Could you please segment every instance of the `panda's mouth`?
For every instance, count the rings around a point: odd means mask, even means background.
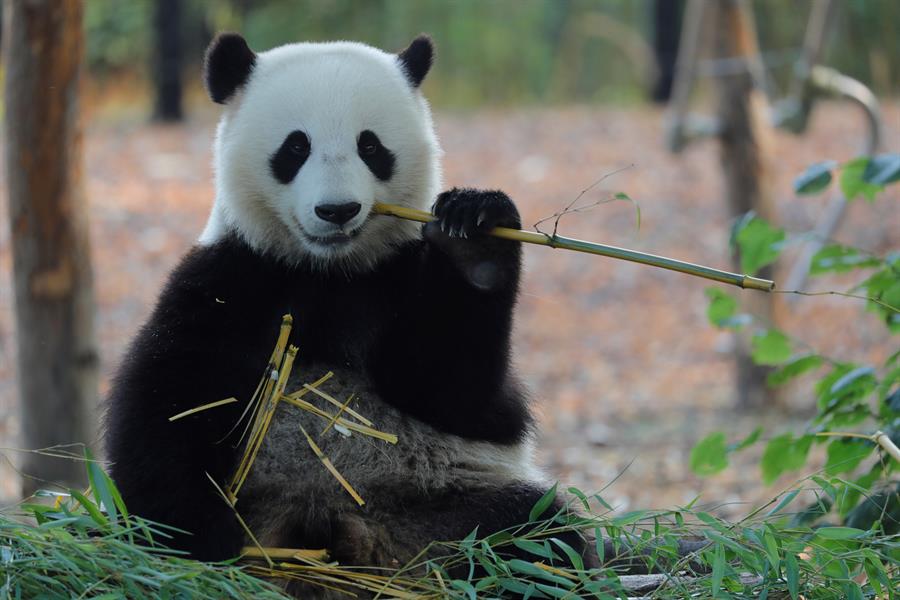
[[[296,217],[292,215],[298,230],[306,241],[312,244],[328,247],[339,247],[350,243],[357,237],[363,228],[364,223],[355,229],[348,231],[339,230],[332,234],[325,236],[318,236],[308,233]]]
[[[308,240],[319,245],[330,246],[339,246],[350,242],[358,234],[358,230],[349,233],[341,232],[327,237],[313,236],[307,235]]]

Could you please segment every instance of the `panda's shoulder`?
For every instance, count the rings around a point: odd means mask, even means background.
[[[257,252],[235,235],[228,235],[213,243],[196,245],[189,250],[170,274],[160,299],[168,304],[177,304],[186,309],[198,304],[236,302],[253,297],[253,290],[268,289],[278,278],[276,261]]]

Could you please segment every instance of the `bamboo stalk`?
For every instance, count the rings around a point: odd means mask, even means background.
[[[900,463],[900,448],[896,445],[893,442],[888,435],[879,430],[872,435],[872,439],[877,443],[891,456]]]
[[[488,233],[494,237],[604,256],[662,268],[744,288],[770,292],[774,290],[775,286],[773,281],[720,270],[696,264],[633,250],[555,235],[551,236],[541,233],[501,227],[496,227]],[[426,223],[435,219],[434,215],[424,211],[391,204],[376,203],[372,210],[377,214],[391,216]]]

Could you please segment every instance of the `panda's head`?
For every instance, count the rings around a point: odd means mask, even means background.
[[[216,201],[200,243],[211,243],[233,230],[257,250],[295,263],[304,262],[324,267],[367,268],[405,241],[420,236],[418,225],[371,213],[375,201],[428,209],[440,186],[439,149],[428,106],[418,88],[432,64],[433,47],[429,37],[418,37],[400,54],[391,54],[363,44],[349,42],[288,44],[256,55],[238,34],[221,34],[211,44],[206,55],[205,82],[211,99],[226,106],[218,127],[214,151]]]

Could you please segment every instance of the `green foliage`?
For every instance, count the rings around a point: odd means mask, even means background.
[[[690,467],[694,473],[700,476],[710,476],[722,471],[728,466],[728,456],[733,452],[749,447],[757,442],[763,431],[762,427],[758,427],[742,440],[731,444],[726,444],[725,435],[721,432],[713,432],[696,444],[690,455]]]
[[[725,469],[728,464],[725,434],[721,432],[714,432],[703,439],[695,445],[690,454],[690,468],[697,474],[701,476],[705,476],[717,473]]]
[[[759,332],[752,337],[752,357],[755,363],[761,365],[779,365],[786,362],[791,358],[792,352],[791,341],[786,335],[779,331],[774,329],[770,329],[763,332]]]
[[[810,267],[810,275],[820,275],[828,273],[835,273],[846,272],[861,268],[877,268],[883,264],[883,260],[869,255],[857,249],[835,244],[825,246],[813,256]]]
[[[641,209],[639,203],[634,200],[627,194],[623,192],[617,192],[613,195],[613,199],[627,202],[633,205],[635,210],[636,228],[637,231],[640,231],[641,227]]]
[[[669,511],[637,511],[616,516],[607,514],[610,505],[601,498],[570,487],[569,492],[581,511],[546,512],[558,492],[556,486],[530,509],[531,522],[481,538],[476,530],[461,541],[432,543],[420,556],[432,556],[383,576],[405,597],[474,600],[478,598],[588,598],[611,600],[628,596],[616,571],[624,555],[640,569],[679,575],[655,593],[659,597],[726,597],[733,598],[784,597],[836,598],[846,596],[848,582],[866,573],[867,580],[851,592],[866,595],[889,594],[900,553],[897,542],[856,524],[814,529],[803,523],[784,524],[782,513],[803,490],[799,487],[769,501],[774,508],[762,517],[759,510],[733,525],[687,507]],[[166,536],[167,528],[130,515],[112,481],[95,462],[87,460],[91,491],[41,494],[57,501],[51,504],[21,504],[18,509],[21,520],[0,513],[0,593],[1,597],[59,599],[76,597],[145,599],[192,598],[286,598],[274,587],[233,564],[206,564],[182,558],[152,542]],[[593,538],[599,565],[587,569],[584,558],[564,540],[573,534]],[[353,572],[324,564],[314,567],[322,582],[339,588],[353,580]],[[887,496],[863,507],[884,517],[899,509]],[[705,545],[691,555],[679,550],[679,539],[705,540]],[[841,479],[816,481],[830,496],[836,496]],[[725,447],[723,436],[709,445],[717,451],[731,451],[751,440]]]
[[[612,567],[623,551],[644,568],[682,575],[655,592],[652,597],[806,598],[841,598],[858,593],[863,597],[878,593],[893,594],[891,585],[900,551],[896,542],[866,529],[849,525],[814,529],[805,523],[785,524],[783,512],[804,489],[798,487],[769,501],[770,511],[762,517],[759,510],[737,523],[726,523],[709,514],[685,507],[674,511],[641,511],[611,518],[584,507],[584,516],[560,514],[528,531],[518,529],[480,539],[475,531],[463,541],[439,544],[446,559],[426,563],[430,572],[439,574],[443,589],[454,590],[447,597],[466,599],[488,597],[569,598],[620,598],[626,595]],[[581,557],[557,536],[574,530],[593,536],[600,561],[599,568],[585,570]],[[678,552],[678,540],[687,537],[705,540],[706,546],[688,556]],[[700,443],[712,451],[725,450],[724,438],[708,438]],[[605,508],[602,498],[571,489],[581,504],[589,500]],[[509,545],[526,554],[527,558],[503,558]],[[451,578],[451,570],[461,568],[469,574],[463,578]],[[868,579],[848,589],[848,581],[863,581],[859,576],[864,573]],[[830,491],[836,488],[830,481],[820,480]],[[487,575],[477,576],[478,569]]]
[[[881,186],[900,181],[900,154],[882,154],[871,157],[867,164],[863,175],[863,179],[872,184]]]
[[[817,194],[827,187],[832,181],[832,171],[838,164],[834,161],[826,161],[811,165],[810,167],[794,180],[794,190],[799,195],[806,195]]]
[[[721,327],[725,327],[731,324],[737,323],[736,318],[739,305],[735,298],[718,288],[710,287],[705,290],[706,295],[710,300],[707,310],[707,317],[712,324]]]
[[[230,30],[244,32],[254,48],[266,49],[278,44],[303,40],[357,39],[389,49],[399,49],[421,31],[431,34],[438,44],[440,66],[426,82],[434,102],[458,106],[516,102],[582,102],[600,100],[632,100],[643,95],[645,66],[641,57],[641,46],[628,37],[632,32],[649,44],[653,34],[647,3],[619,0],[531,0],[457,1],[429,0],[321,0],[301,3],[294,0],[185,0],[182,4],[184,45],[187,57],[186,74],[198,74],[203,48],[211,32]],[[846,17],[830,38],[826,63],[888,95],[900,91],[900,62],[891,59],[900,54],[900,40],[891,26],[900,19],[900,7],[895,0],[853,0],[844,11]],[[85,3],[85,24],[88,68],[95,74],[126,70],[147,74],[153,50],[153,1],[91,0]],[[784,12],[781,0],[759,0],[754,3],[762,49],[794,48],[805,26],[807,10]],[[771,73],[783,83],[792,70],[782,67]]]
[[[645,61],[618,40],[583,24],[605,18],[638,35],[651,33],[645,9],[635,2],[614,2],[537,0],[524,3],[518,0],[458,0],[450,3],[439,0],[321,0],[301,3],[294,0],[184,0],[182,29],[186,57],[185,74],[196,82],[204,46],[215,31],[240,31],[254,49],[263,50],[282,44],[299,41],[359,40],[393,52],[401,49],[422,31],[431,35],[438,46],[439,64],[424,82],[428,96],[438,105],[473,106],[492,104],[556,102],[631,101],[643,95]],[[90,0],[86,5],[87,58],[90,71],[99,74],[128,69],[143,75],[148,74],[153,54],[153,2],[123,2],[119,0]]]
[[[66,494],[39,492],[38,496],[56,501],[50,504],[21,504],[15,513],[0,513],[0,597],[62,599],[81,597],[142,599],[207,598],[254,598],[277,600],[286,598],[270,584],[245,573],[241,568],[226,564],[215,565],[185,559],[153,542],[168,537],[171,529],[129,515],[120,495],[106,473],[88,455],[86,462],[92,493],[69,490]]]
[[[847,528],[822,529],[816,536],[824,541],[835,542],[862,537],[869,530],[892,534],[900,529],[900,484],[891,477],[900,470],[900,465],[867,437],[876,431],[883,431],[893,440],[900,441],[900,350],[879,366],[838,361],[815,352],[794,353],[800,345],[785,333],[762,323],[751,337],[752,359],[756,364],[779,367],[768,375],[767,383],[773,386],[785,385],[805,374],[817,376],[813,388],[816,412],[803,431],[781,433],[768,439],[760,463],[763,481],[769,485],[782,475],[803,468],[816,445],[825,445],[825,474],[832,479],[814,478],[827,495],[797,515],[795,523],[807,525],[827,518],[831,513],[844,520]],[[900,252],[879,257],[848,246],[829,244],[811,258],[810,274],[853,273],[869,270],[864,279],[844,293],[864,297],[867,310],[879,316],[891,332],[900,332]],[[822,192],[835,177],[849,201],[861,196],[871,201],[887,186],[900,182],[900,154],[884,154],[873,157],[861,157],[840,165],[831,161],[814,164],[793,182],[798,195]],[[736,224],[732,238],[739,249],[743,267],[750,273],[777,260],[787,238],[786,232],[750,214]],[[749,445],[726,446],[724,434],[714,431],[698,443],[691,455],[691,467],[698,475],[710,475],[725,468],[728,453]],[[715,326],[733,328],[739,314],[741,325],[754,321],[752,316],[740,313],[740,304],[734,296],[717,289],[708,289],[708,318]],[[833,575],[838,573],[833,565],[826,566]]]
[[[836,475],[854,471],[864,459],[871,454],[875,446],[872,442],[851,438],[840,438],[832,441],[827,448],[827,460],[824,471],[827,475]]]
[[[153,3],[145,2],[120,2],[116,0],[92,0],[85,3],[84,22],[87,65],[96,73],[103,74],[113,71],[128,70],[144,73],[149,67],[150,23]]]
[[[765,448],[760,463],[763,481],[767,484],[771,484],[783,473],[801,468],[805,463],[813,440],[813,436],[805,435],[796,438],[789,432],[770,439]]]
[[[900,181],[900,154],[881,154],[870,157],[866,156],[857,158],[839,166],[835,161],[826,161],[813,164],[794,180],[794,191],[799,195],[814,195],[826,189],[833,180],[835,170],[840,168],[839,185],[842,193],[850,202],[861,196],[872,202],[885,185]]]
[[[842,192],[848,201],[852,201],[861,195],[870,201],[874,200],[877,193],[883,190],[883,186],[874,183],[866,178],[870,161],[869,157],[861,157],[844,164],[842,170],[839,183]]]
[[[781,368],[770,373],[767,378],[767,383],[771,386],[777,386],[785,384],[804,373],[820,367],[825,360],[819,355],[812,354],[810,355],[803,355],[793,358],[781,366]]]
[[[782,243],[786,236],[784,231],[771,225],[767,222],[751,213],[748,217],[739,222],[734,233],[734,241],[739,251],[742,272],[749,274],[755,274],[762,268],[775,262],[781,251]]]

